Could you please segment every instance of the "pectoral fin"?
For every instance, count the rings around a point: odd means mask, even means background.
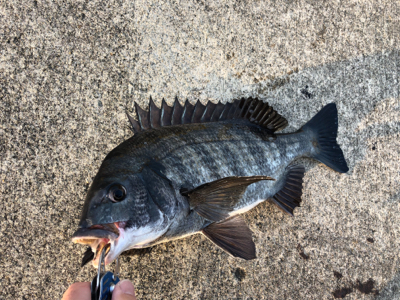
[[[265,176],[258,176],[240,177],[234,176],[224,178],[208,183],[202,185],[194,189],[189,191],[181,189],[181,194],[188,197],[191,208],[201,216],[211,221],[217,222],[227,218],[234,207],[241,198],[246,189],[251,184],[263,180],[274,180],[273,178]]]
[[[233,217],[218,223],[213,223],[208,226],[202,230],[203,234],[209,238],[213,242],[218,246],[235,257],[239,257],[246,260],[250,260],[256,258],[255,249],[255,245],[252,239],[252,234],[248,226],[240,216],[235,216]]]

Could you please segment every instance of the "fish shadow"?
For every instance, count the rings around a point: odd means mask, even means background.
[[[400,136],[400,118],[399,87],[400,77],[397,63],[400,59],[400,53],[397,49],[386,53],[368,56],[364,56],[345,61],[341,61],[303,70],[271,81],[261,82],[254,85],[256,96],[272,104],[275,109],[289,121],[289,125],[283,132],[291,132],[295,131],[312,118],[325,103],[336,102],[338,109],[339,127],[337,140],[343,151],[351,172],[353,168],[359,161],[363,160],[368,149],[368,143],[372,140],[377,140],[382,137]],[[293,99],[289,106],[276,99]],[[276,89],[275,81],[283,83]]]
[[[338,106],[339,122],[338,140],[350,168],[349,175],[351,175],[355,166],[363,161],[368,151],[378,149],[381,139],[399,136],[400,120],[400,106],[398,102],[399,94],[399,78],[397,62],[400,60],[399,51],[395,50],[389,52],[360,57],[345,61],[341,61],[306,69],[278,78],[250,85],[244,85],[228,99],[219,99],[210,94],[209,98],[224,101],[230,101],[235,98],[246,97],[257,97],[271,104],[277,112],[284,116],[289,122],[289,126],[282,132],[293,132],[297,130],[317,113],[323,105],[334,101]],[[375,300],[394,299],[384,295],[398,295],[400,291],[400,273],[397,273],[387,286],[380,291]],[[160,246],[147,249],[132,249],[121,255],[128,257],[137,256],[142,258],[161,252]],[[262,227],[266,220],[257,215],[268,207],[268,211],[274,210],[271,205],[266,203],[255,209],[253,213],[247,215],[248,221],[256,225],[258,220]],[[195,278],[206,272],[202,260],[193,260],[192,267],[196,272]],[[197,254],[211,247],[211,243],[197,247],[193,244],[189,252]],[[305,158],[307,170],[317,166],[318,162]],[[400,192],[388,199],[389,205],[394,205],[399,200]],[[170,245],[178,245],[182,241],[173,241],[166,244],[168,249]],[[271,221],[284,217],[276,214]],[[235,87],[231,87],[225,82],[228,89],[235,91]],[[216,270],[214,274],[220,275],[220,271]],[[212,92],[212,87],[204,89]],[[238,85],[234,80],[232,84]],[[226,265],[230,260],[226,259]],[[177,260],[174,264],[179,265]]]
[[[152,247],[137,249],[131,249],[122,253],[121,252],[121,256],[125,256],[130,257],[137,256],[142,257],[148,254],[152,254],[151,253],[156,246],[152,246]]]
[[[397,272],[389,282],[380,290],[378,295],[373,299],[375,300],[383,300],[400,299],[400,272]],[[396,205],[400,200],[400,189],[394,196],[387,200],[392,205]],[[395,268],[395,265],[393,265],[392,268]]]
[[[400,272],[398,272],[392,279],[384,288],[380,290],[378,295],[373,299],[375,300],[385,300],[400,299]]]

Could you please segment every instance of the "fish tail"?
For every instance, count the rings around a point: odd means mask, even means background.
[[[313,146],[312,157],[338,172],[342,173],[346,173],[349,169],[340,146],[337,144],[336,140],[338,128],[338,118],[336,104],[334,103],[330,103],[324,107],[308,122],[301,128],[305,132],[310,132],[312,137],[311,141]]]

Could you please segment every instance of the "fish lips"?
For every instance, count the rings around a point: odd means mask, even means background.
[[[73,234],[72,238],[72,242],[82,244],[90,246],[89,247],[84,256],[82,260],[81,267],[91,260],[96,261],[99,255],[99,254],[105,246],[111,243],[119,238],[120,233],[119,229],[122,224],[118,223],[112,223],[110,224],[94,225],[90,227],[86,228],[80,228]],[[110,249],[109,247],[108,253]]]
[[[109,224],[95,225],[87,228],[80,228],[74,233],[72,237],[72,241],[76,243],[87,244],[91,244],[93,240],[103,239],[116,240],[119,236],[119,231],[117,226],[113,223]]]

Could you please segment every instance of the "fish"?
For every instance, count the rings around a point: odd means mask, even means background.
[[[117,146],[105,157],[89,189],[84,203],[78,228],[72,237],[72,242],[89,246],[84,256],[82,264],[92,260],[92,265],[96,267],[99,261],[99,254],[104,247],[109,245],[105,258],[105,265],[110,264],[125,250],[145,248],[200,233],[205,236],[217,246],[232,256],[247,260],[256,259],[256,250],[251,231],[241,215],[264,201],[271,202],[288,215],[293,216],[294,210],[300,206],[305,168],[295,160],[301,157],[315,159],[337,172],[345,173],[349,170],[343,152],[337,142],[338,116],[336,103],[328,103],[309,121],[294,133],[278,133],[288,125],[288,121],[268,104],[257,98],[241,98],[225,104],[208,102],[205,106],[199,101],[194,105],[186,100],[182,106],[178,99],[170,107],[163,98],[160,109],[150,97],[149,109],[145,110],[135,103],[136,119],[127,113],[134,135]]]

